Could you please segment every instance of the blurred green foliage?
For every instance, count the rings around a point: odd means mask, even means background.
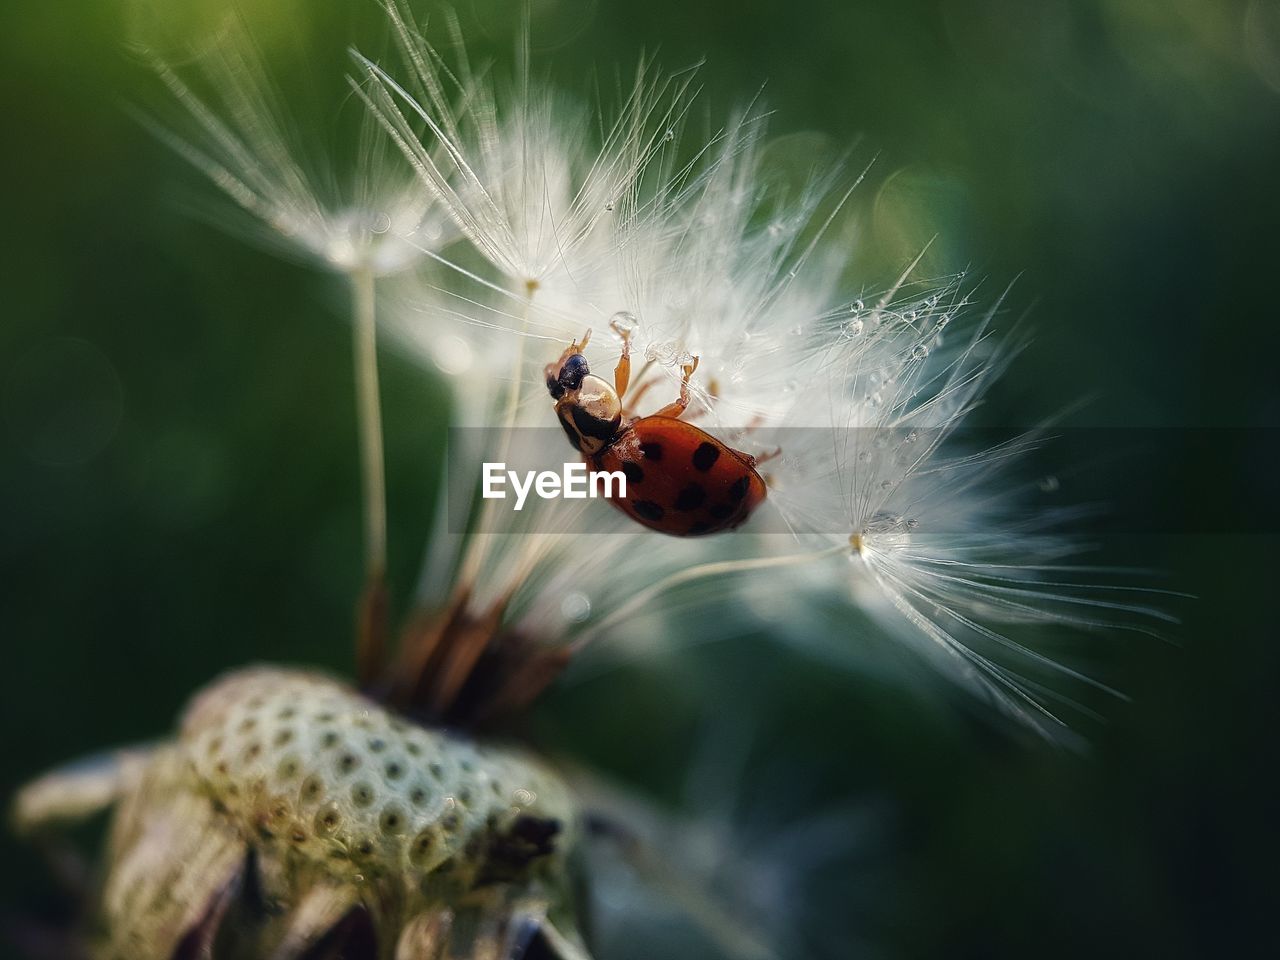
[[[1274,496],[1277,328],[1272,286],[1280,221],[1280,16],[1274,3],[1189,0],[765,2],[534,0],[535,63],[574,90],[651,50],[669,67],[706,59],[704,101],[714,117],[764,87],[780,155],[877,157],[853,207],[861,240],[850,253],[852,274],[879,286],[936,232],[928,269],[972,268],[996,292],[1019,274],[1005,326],[1026,306],[1034,340],[992,395],[985,422],[1026,426],[1090,394],[1072,424],[1256,429],[1257,444],[1192,459],[1172,430],[1150,476],[1100,466],[1122,509],[1159,489],[1171,533],[1108,543],[1107,559],[1167,569],[1170,585],[1197,593],[1178,647],[1115,639],[1098,664],[1134,701],[1107,705],[1109,723],[1085,730],[1096,748],[1082,759],[1027,746],[961,705],[931,703],[872,678],[837,677],[754,638],[690,653],[676,677],[659,665],[606,674],[554,694],[536,718],[544,740],[658,795],[674,795],[690,757],[689,730],[713,711],[755,722],[760,770],[784,757],[817,805],[864,798],[883,811],[870,839],[889,844],[881,862],[827,880],[825,898],[849,904],[817,938],[837,937],[850,918],[885,957],[1217,956],[1261,953],[1276,850],[1274,744],[1276,530],[1233,529],[1218,536],[1178,536],[1181,523]],[[0,672],[1,794],[48,765],[98,748],[162,735],[188,694],[220,670],[252,659],[346,667],[360,548],[346,292],[339,281],[269,257],[180,212],[181,200],[208,189],[130,116],[127,106],[155,103],[153,83],[127,45],[152,14],[117,0],[62,0],[7,8],[0,34],[0,97],[8,131],[1,155],[3,322],[0,326],[0,628],[8,661]],[[429,525],[443,425],[441,384],[391,354],[384,365],[394,582],[402,599],[412,584]],[[345,43],[378,44],[377,7],[365,0],[266,0],[247,9],[269,62],[322,103],[342,102]],[[51,884],[34,855],[3,839],[2,912],[44,910]],[[515,4],[462,0],[461,15],[480,55],[508,56],[517,20]],[[168,10],[175,44],[208,30],[224,5],[205,0]]]

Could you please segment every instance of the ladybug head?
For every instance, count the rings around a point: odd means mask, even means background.
[[[577,390],[581,387],[584,378],[590,373],[587,361],[581,353],[572,353],[558,364],[549,364],[546,369],[546,385],[552,398],[559,400],[566,391]]]

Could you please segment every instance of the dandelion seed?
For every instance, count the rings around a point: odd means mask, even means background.
[[[413,166],[425,187],[434,195],[475,249],[508,279],[518,297],[541,293],[587,268],[600,248],[597,228],[604,214],[631,195],[661,142],[675,138],[668,124],[681,119],[690,95],[691,73],[662,80],[645,63],[638,69],[634,86],[597,149],[590,147],[593,126],[589,114],[575,110],[529,77],[527,63],[517,66],[518,79],[511,87],[474,76],[464,57],[451,72],[440,53],[417,32],[405,3],[395,0],[386,8],[412,71],[400,79],[367,57],[355,54],[369,81],[358,92]],[[465,89],[465,111],[455,110],[442,93],[453,82]]]
[[[282,253],[299,255],[338,273],[384,276],[402,271],[421,261],[425,241],[437,246],[452,237],[448,217],[428,190],[405,168],[373,118],[362,119],[350,170],[330,149],[330,129],[288,113],[243,24],[231,18],[197,55],[196,78],[150,53],[147,58],[174,100],[185,110],[186,118],[171,125],[152,119],[147,123],[181,155],[210,179],[249,219],[224,219],[228,226]],[[193,81],[208,89],[208,96],[197,94]]]
[[[329,131],[319,124],[301,125],[280,106],[280,98],[257,56],[251,39],[241,23],[231,19],[198,59],[210,97],[200,97],[179,71],[154,55],[148,58],[173,98],[185,109],[191,133],[179,134],[154,121],[150,125],[181,155],[204,173],[248,218],[229,221],[232,226],[282,253],[298,255],[348,278],[352,289],[353,345],[364,513],[366,590],[361,616],[369,636],[361,655],[363,673],[378,656],[377,622],[384,602],[387,528],[383,447],[376,339],[376,279],[406,271],[456,236],[444,207],[401,161],[385,133],[372,117],[363,116],[350,169],[331,153]]]

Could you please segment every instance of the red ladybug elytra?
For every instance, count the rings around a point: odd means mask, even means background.
[[[592,374],[582,353],[591,335],[589,330],[579,342],[572,342],[557,361],[545,367],[546,385],[555,402],[555,411],[570,442],[597,471],[621,471],[627,479],[625,496],[609,497],[615,506],[644,526],[675,536],[707,535],[739,526],[766,497],[767,487],[755,469],[757,458],[733,449],[700,428],[679,419],[689,404],[689,380],[697,366],[697,359],[684,367],[679,398],[648,417],[626,417],[622,402],[630,382],[629,333],[614,326],[623,338],[623,350],[614,372],[614,385]]]

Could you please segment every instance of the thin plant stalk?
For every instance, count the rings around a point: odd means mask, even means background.
[[[531,282],[527,286],[520,326],[503,424],[500,460],[506,460],[514,434],[522,392],[525,345],[533,296],[537,285]],[[458,582],[466,588],[470,586],[481,570],[488,548],[489,535],[483,533],[488,527],[495,501],[489,499],[484,502],[477,531],[480,535],[471,539],[460,567]]]
[[[353,357],[358,439],[360,449],[361,481],[364,521],[365,585],[358,616],[357,669],[362,682],[371,681],[381,665],[384,652],[386,605],[387,526],[385,472],[376,336],[375,277],[370,269],[358,269],[351,273],[354,330]]]
[[[851,547],[844,544],[811,552],[773,557],[708,562],[673,573],[632,595],[630,599],[578,637],[569,648],[575,654],[596,637],[618,623],[641,610],[658,596],[679,586],[707,579],[755,570],[779,568],[813,562],[851,551]]]

